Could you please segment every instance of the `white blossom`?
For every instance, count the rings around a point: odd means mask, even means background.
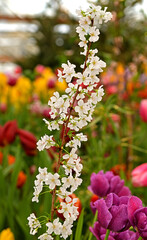
[[[38,237],[38,239],[43,240],[53,240],[53,237],[47,233],[45,233],[41,235]]]
[[[56,186],[60,186],[61,184],[60,179],[59,181],[59,177],[60,177],[58,173],[53,174],[49,173],[48,174],[45,181],[46,185],[49,185],[49,188],[53,190],[55,187]]]
[[[95,26],[93,27],[91,27],[89,31],[90,38],[89,39],[90,42],[96,42],[99,38],[99,36],[100,32],[98,28],[97,30]]]
[[[71,229],[73,225],[71,224],[67,221],[66,220],[62,226],[62,228],[61,233],[63,238],[65,239],[70,235],[72,234],[72,230]]]
[[[52,234],[53,232],[57,235],[60,235],[61,233],[62,224],[59,222],[59,218],[57,218],[52,222],[54,223],[50,222],[49,222],[45,225],[48,227],[47,232],[48,234]]]
[[[69,83],[72,79],[73,75],[74,77],[75,72],[74,68],[77,67],[73,64],[71,64],[68,60],[68,64],[62,64],[63,70],[64,75],[65,73],[64,78],[67,80],[65,81]]]
[[[52,146],[55,146],[56,144],[54,140],[52,139],[53,137],[53,135],[49,136],[48,135],[44,135],[44,136],[40,138],[42,139],[37,142],[37,147],[39,151],[41,151],[46,148],[47,149],[48,149]]]
[[[39,222],[34,213],[30,214],[31,215],[27,218],[29,222],[29,224],[28,222],[30,229],[30,233],[31,235],[35,235],[37,232],[39,227],[40,229],[41,227],[40,222]]]

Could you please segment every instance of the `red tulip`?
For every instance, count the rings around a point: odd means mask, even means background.
[[[14,142],[17,134],[17,132],[18,128],[16,120],[11,120],[13,121],[9,121],[3,126],[4,127],[0,126],[0,146],[4,146],[13,142],[13,140]]]
[[[145,164],[142,164],[137,167],[133,170],[131,176],[132,174],[132,183],[134,187],[144,187],[146,186],[147,188],[147,163],[143,163]]]
[[[147,99],[145,99],[141,101],[139,110],[140,116],[143,122],[147,122]]]
[[[0,124],[0,146],[4,146],[3,141],[3,128]]]
[[[17,131],[22,145],[27,155],[32,156],[36,155],[37,151],[35,150],[37,149],[36,146],[37,140],[35,136],[31,133],[28,131],[22,129],[18,129],[18,131]]]
[[[0,164],[2,164],[3,160],[3,154],[4,153],[0,152]]]
[[[49,78],[47,84],[47,86],[50,90],[50,88],[55,88],[55,86],[57,79],[55,78]]]
[[[7,80],[8,85],[12,87],[16,85],[17,81],[17,78],[14,76],[8,75],[8,82]]]

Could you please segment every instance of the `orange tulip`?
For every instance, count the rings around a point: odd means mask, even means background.
[[[15,161],[15,157],[12,155],[8,155],[8,164],[10,165],[14,163]]]
[[[15,157],[12,155],[8,155],[8,165],[10,165],[14,163],[15,161]],[[0,164],[2,164],[3,160],[3,154],[4,153],[0,152]]]

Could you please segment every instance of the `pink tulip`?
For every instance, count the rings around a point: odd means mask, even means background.
[[[142,121],[147,122],[147,99],[145,99],[141,101],[139,110],[140,116],[142,120]]]
[[[22,68],[20,66],[16,66],[15,70],[14,68],[14,73],[19,74],[23,73],[22,72]]]
[[[40,64],[36,66],[35,71],[40,74],[42,74],[42,73],[45,68],[43,65]]]
[[[134,169],[132,172],[132,182],[134,187],[143,187],[147,186],[147,163],[143,163],[145,164],[142,164]]]
[[[114,85],[110,85],[112,86],[107,86],[106,90],[108,95],[114,94],[118,93],[116,92],[118,91],[116,86]]]

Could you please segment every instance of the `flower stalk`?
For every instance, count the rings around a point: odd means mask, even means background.
[[[108,240],[109,234],[110,234],[110,230],[108,228],[105,236],[105,239],[103,240]]]

